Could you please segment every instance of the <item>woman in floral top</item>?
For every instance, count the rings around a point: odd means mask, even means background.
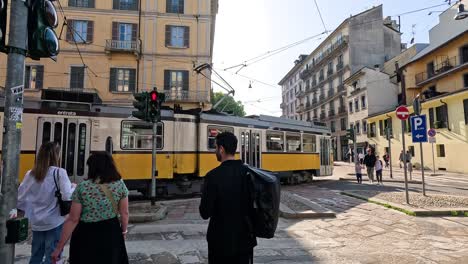
[[[124,241],[127,231],[129,213],[128,212],[128,191],[117,170],[113,158],[106,152],[96,152],[87,160],[88,170],[88,180],[81,182],[77,187],[72,196],[72,205],[70,214],[64,225],[60,240],[52,256],[53,260],[58,260],[59,254],[71,236],[70,249],[70,264],[79,264],[83,263],[90,264],[128,264],[128,258]],[[120,223],[118,218],[120,214]]]

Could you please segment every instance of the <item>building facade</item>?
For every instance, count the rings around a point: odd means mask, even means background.
[[[25,100],[36,101],[44,103],[50,100],[67,102],[71,101],[87,104],[101,104],[131,106],[133,93],[151,90],[155,87],[166,94],[166,105],[184,108],[210,109],[210,81],[193,73],[194,66],[211,62],[212,58],[216,16],[218,7],[218,0],[189,1],[181,0],[151,1],[147,0],[115,0],[111,1],[77,0],[63,1],[63,13],[57,8],[59,15],[59,26],[56,31],[60,39],[60,52],[56,62],[48,59],[37,61],[27,59],[25,67]],[[0,60],[6,66],[6,55],[1,55]],[[5,82],[4,76],[0,81]]]
[[[411,105],[414,98],[419,95],[422,100],[422,114],[426,115],[427,126],[437,131],[436,142],[433,147],[430,143],[423,143],[423,152],[425,156],[425,167],[464,173],[468,173],[468,165],[464,156],[468,148],[468,33],[467,20],[453,20],[457,10],[457,4],[441,14],[439,18],[440,23],[430,30],[430,44],[405,65],[403,66],[406,89],[406,104]],[[402,137],[406,136],[407,148],[413,156],[413,163],[414,167],[420,167],[420,153],[418,144],[411,143],[411,126],[407,122],[405,131],[402,131],[402,125],[395,117],[394,108],[385,112],[370,116],[367,121],[371,127],[392,117],[393,134],[392,145],[392,162],[398,162],[398,155],[402,149]],[[388,140],[376,133],[370,140],[375,144],[379,152],[387,151]],[[435,150],[435,164],[432,162],[432,146]],[[462,1],[466,5],[468,1]],[[413,111],[412,106],[409,111]]]
[[[364,67],[349,78],[344,82],[347,92],[348,115],[349,121],[349,127],[354,129],[356,136],[357,148],[357,152],[365,154],[365,149],[368,145],[367,128],[367,117],[370,115],[381,112],[393,106],[397,106],[398,85],[391,82],[391,76],[383,72],[378,68],[371,69],[373,68]],[[352,149],[354,145],[350,145],[350,149]]]
[[[401,39],[395,22],[389,19],[383,19],[383,13],[382,6],[378,6],[346,19],[309,55],[292,69],[279,83],[284,88],[294,78],[299,74],[300,82],[294,86],[296,90],[291,101],[295,102],[295,118],[301,120],[318,121],[326,123],[330,127],[333,136],[334,160],[344,160],[348,149],[348,142],[346,138],[346,130],[348,126],[348,121],[346,101],[346,90],[343,82],[358,70],[366,66],[372,67],[377,66],[381,67],[385,61],[399,54],[401,50]],[[283,113],[286,106],[283,100]]]

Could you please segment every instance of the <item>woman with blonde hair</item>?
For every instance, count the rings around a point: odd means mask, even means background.
[[[59,167],[60,161],[60,146],[52,142],[48,142],[43,144],[39,149],[33,169],[27,172],[23,181],[19,187],[18,194],[18,201],[17,205],[18,209],[24,212],[30,223],[32,231],[32,244],[30,264],[52,264],[51,255],[59,239],[65,217],[61,215],[60,209],[58,205],[58,200],[56,196],[57,186],[59,187],[62,200],[69,201],[73,192],[72,185],[65,170]]]
[[[60,240],[55,250],[52,255],[52,260],[57,260],[67,241],[71,238],[69,264],[127,264],[129,263],[124,240],[127,233],[127,229],[129,216],[128,207],[128,191],[116,167],[112,156],[106,152],[95,152],[89,158],[87,162],[88,168],[88,179],[80,183],[73,194],[70,214],[65,223]],[[120,214],[120,222],[118,217]]]

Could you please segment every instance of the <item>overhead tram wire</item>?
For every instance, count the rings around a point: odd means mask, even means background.
[[[315,4],[321,20],[322,24],[324,28],[325,32],[327,32],[327,36],[328,35],[328,31],[324,22],[320,9],[317,3],[317,0],[314,0]]]

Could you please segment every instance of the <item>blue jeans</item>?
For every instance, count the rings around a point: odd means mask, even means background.
[[[31,256],[29,264],[52,264],[51,255],[54,250],[60,238],[63,225],[61,225],[53,229],[46,231],[33,231],[32,248]]]

